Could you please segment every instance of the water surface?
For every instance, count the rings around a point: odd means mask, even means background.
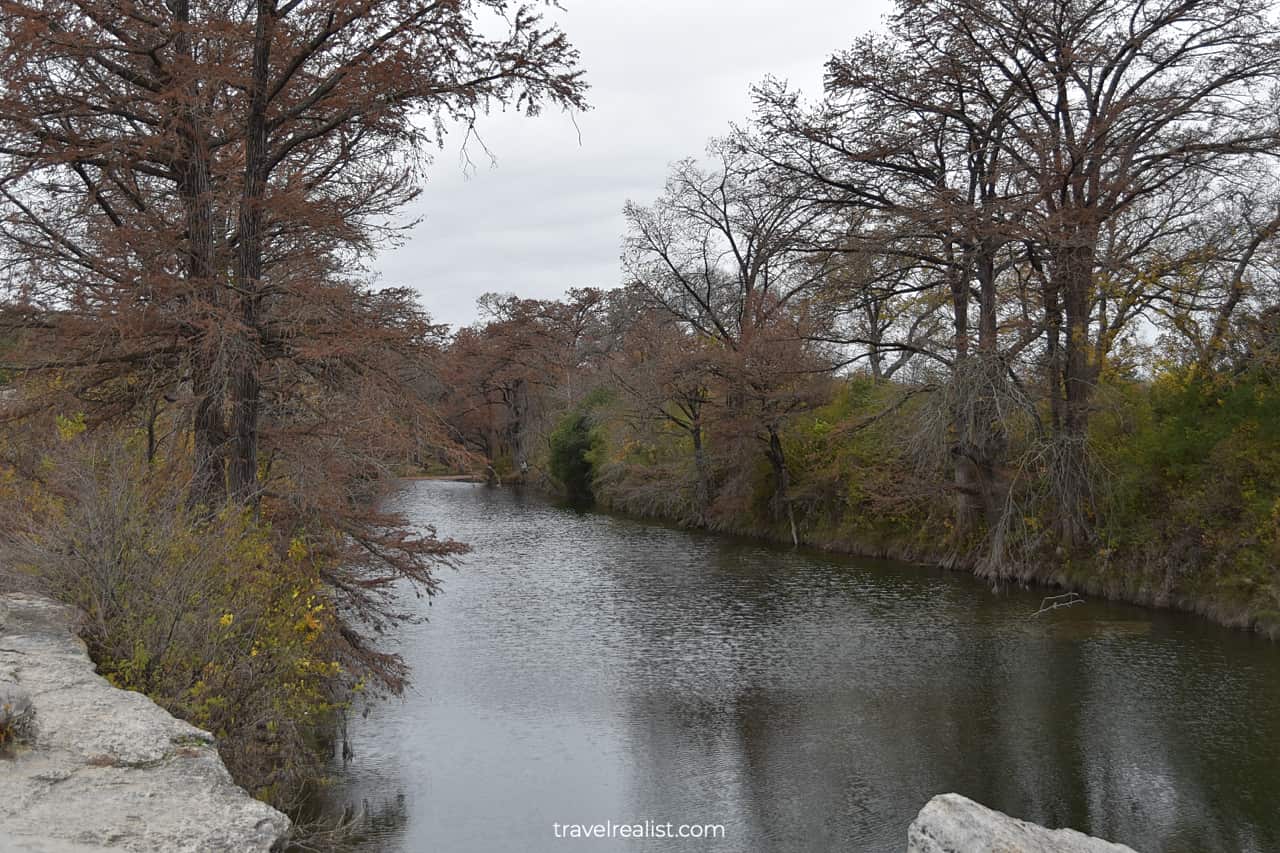
[[[1033,618],[1043,593],[992,589],[964,574],[786,549],[557,507],[539,496],[464,483],[407,482],[398,509],[474,547],[427,612],[429,621],[399,631],[399,650],[413,668],[414,686],[404,700],[377,705],[349,725],[355,756],[325,795],[327,809],[358,805],[366,809],[364,851],[499,851],[902,851],[909,822],[932,794],[953,790],[1020,817],[1055,826],[1070,826],[1148,851],[1280,851],[1280,647],[1250,634],[1218,628],[1196,617],[1096,601]],[[556,839],[552,824],[645,822],[724,825],[723,841]]]

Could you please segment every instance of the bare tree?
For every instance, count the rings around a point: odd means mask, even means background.
[[[1276,150],[1280,125],[1270,94],[1280,68],[1277,31],[1269,19],[1269,4],[1247,0],[1182,0],[1155,3],[1144,0],[1120,0],[1082,5],[1064,0],[1046,5],[1019,0],[930,2],[906,3],[896,19],[921,51],[936,45],[976,70],[972,98],[992,107],[1009,104],[1002,146],[1015,164],[1024,191],[1036,201],[1036,216],[1025,223],[1047,260],[1046,320],[1061,349],[1061,390],[1051,398],[1060,438],[1059,535],[1068,545],[1088,539],[1089,476],[1085,446],[1092,394],[1099,366],[1094,298],[1101,240],[1107,224],[1143,200],[1158,195],[1187,173],[1220,171]]]
[[[1249,0],[1117,0],[1088,4],[1015,0],[904,0],[887,21],[887,32],[862,38],[828,64],[827,99],[811,110],[779,83],[758,89],[761,153],[834,209],[859,211],[879,222],[869,233],[887,235],[864,249],[883,256],[904,255],[952,294],[954,342],[943,362],[955,379],[976,392],[951,395],[962,408],[951,415],[960,514],[974,489],[993,520],[1004,498],[997,474],[1007,450],[998,411],[1027,398],[1016,377],[1020,359],[1038,359],[1050,413],[1047,477],[1053,480],[1058,538],[1070,547],[1088,539],[1092,508],[1086,444],[1092,391],[1109,349],[1169,292],[1171,262],[1179,253],[1202,262],[1205,252],[1184,245],[1162,259],[1155,254],[1185,228],[1186,189],[1277,150],[1278,126],[1270,96],[1280,58],[1266,4]],[[977,347],[973,348],[969,317],[976,307]],[[1141,276],[1106,275],[1144,265]]]
[[[816,241],[826,219],[821,205],[796,194],[782,175],[738,141],[719,140],[709,147],[716,166],[707,170],[690,159],[676,164],[662,197],[650,208],[628,203],[624,211],[629,225],[622,262],[630,285],[647,296],[651,306],[684,324],[689,332],[716,351],[706,363],[721,390],[723,421],[733,433],[760,442],[774,475],[774,515],[788,519],[793,539],[798,540],[794,511],[788,496],[790,475],[780,434],[783,419],[811,403],[806,381],[828,368],[806,345],[809,301],[832,270],[835,256]]]

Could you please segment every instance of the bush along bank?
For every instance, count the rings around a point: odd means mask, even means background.
[[[623,395],[600,392],[559,416],[546,445],[543,487],[580,501],[588,494],[600,508],[682,525],[791,543],[793,518],[799,543],[838,552],[949,566],[995,580],[1041,584],[1113,599],[1198,612],[1221,623],[1280,636],[1280,389],[1266,372],[1205,376],[1170,370],[1150,381],[1112,380],[1098,392],[1105,404],[1092,424],[1088,447],[1094,472],[1088,518],[1094,532],[1087,545],[1067,548],[1056,538],[1051,515],[1039,500],[1050,472],[1037,469],[1039,447],[1030,416],[1026,433],[1006,434],[1008,461],[993,474],[1002,499],[990,517],[957,500],[956,463],[947,461],[947,448],[930,448],[922,431],[936,416],[938,389],[857,378],[829,384],[826,400],[785,420],[778,434],[787,473],[786,507],[779,507],[777,474],[767,438],[724,436],[708,423],[695,450],[688,431],[669,419],[639,418]]]
[[[3,586],[34,591],[74,607],[83,615],[79,631],[99,672],[115,687],[144,694],[166,711],[214,735],[221,758],[237,782],[261,800],[297,815],[311,787],[324,782],[342,714],[356,702],[401,690],[407,674],[399,659],[374,647],[365,632],[410,617],[396,608],[391,586],[404,576],[351,558],[351,534],[301,519],[267,497],[255,508],[226,506],[216,511],[192,500],[183,469],[184,457],[146,460],[138,434],[87,431],[74,419],[62,418],[52,442],[27,434],[38,478],[23,477],[12,471],[0,477],[0,499],[6,508],[0,576]],[[439,560],[463,548],[455,543],[431,539],[422,544]]]

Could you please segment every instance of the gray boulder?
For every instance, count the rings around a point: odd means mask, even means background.
[[[150,851],[180,853],[266,853],[289,829],[287,817],[236,786],[219,756],[212,735],[173,717],[143,695],[114,688],[96,673],[83,644],[73,633],[74,611],[37,596],[0,595],[0,610],[6,611],[0,631],[0,696],[22,696],[36,723],[33,738],[0,759],[0,849],[7,853],[88,853],[105,850]]]
[[[1005,815],[955,793],[937,795],[922,809],[908,829],[907,853],[1136,853],[1130,847],[1098,839],[1070,829],[1050,829]]]

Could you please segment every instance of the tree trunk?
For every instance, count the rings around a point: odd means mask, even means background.
[[[239,213],[236,276],[240,299],[242,328],[235,354],[235,374],[232,389],[233,452],[230,469],[231,492],[242,503],[256,503],[258,492],[257,456],[261,400],[261,387],[258,373],[262,358],[259,333],[265,196],[269,172],[266,111],[271,41],[274,28],[274,8],[272,3],[260,0],[257,5],[249,107],[246,129],[245,169]]]
[[[528,383],[522,378],[518,378],[513,381],[508,399],[509,415],[507,443],[511,457],[512,464],[517,471],[522,471],[528,460],[527,443],[529,428],[527,415],[530,409]]]
[[[967,457],[964,439],[965,415],[958,404],[951,414],[954,441],[951,450],[955,462],[953,480],[955,495],[954,522],[955,534],[958,540],[963,539],[974,527],[976,486],[974,473]],[[959,262],[955,257],[953,248],[948,248],[948,257],[951,262],[947,275],[952,301],[955,359],[952,369],[952,382],[960,383],[969,358],[969,338],[968,309],[970,296],[966,264]]]
[[[773,500],[775,517],[779,517],[784,510],[788,520],[793,544],[798,546],[798,531],[794,513],[794,508],[789,497],[789,474],[782,445],[776,428],[771,425],[768,428],[768,448],[767,455],[775,475],[775,491]]]
[[[222,296],[214,274],[214,221],[208,137],[197,112],[200,95],[197,81],[191,80],[186,87],[179,120],[179,153],[176,168],[179,199],[183,207],[187,239],[187,279],[190,284],[188,330],[193,339],[190,368],[193,399],[193,466],[190,502],[214,509],[225,501],[226,487],[223,462],[226,440],[226,429],[222,405],[224,378],[219,352]],[[191,22],[188,0],[177,0],[173,8],[175,19],[180,25],[175,50],[194,61],[194,48],[186,31]]]
[[[1062,416],[1059,435],[1060,445],[1053,473],[1053,485],[1058,501],[1057,527],[1063,546],[1069,549],[1077,547],[1088,540],[1090,533],[1086,520],[1090,497],[1089,474],[1087,467],[1087,440],[1092,392],[1096,379],[1090,354],[1089,325],[1092,300],[1096,234],[1080,228],[1072,236],[1071,240],[1055,247],[1052,252],[1054,289],[1061,297],[1066,330],[1062,358]]]
[[[1003,468],[1008,447],[1006,426],[1001,417],[1001,398],[1006,396],[1006,365],[1000,354],[998,340],[996,247],[992,241],[983,241],[977,270],[980,287],[978,365],[979,391],[978,404],[973,423],[974,430],[973,443],[975,451],[981,505],[988,530],[995,529],[1004,510],[1004,487],[999,473]]]
[[[710,501],[710,480],[703,442],[701,424],[695,421],[690,430],[693,447],[696,472],[695,497],[695,503],[697,515],[697,521],[700,526],[706,527],[706,515]]]

